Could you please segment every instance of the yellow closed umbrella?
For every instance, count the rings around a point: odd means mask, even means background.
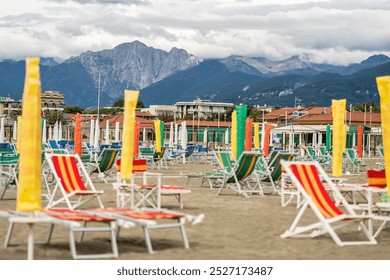
[[[339,100],[332,100],[332,107],[333,129],[332,139],[333,147],[332,157],[333,157],[332,175],[336,177],[338,176],[342,176],[342,167],[343,153],[345,145],[346,137],[345,127],[344,120],[345,122],[345,117],[346,99]]]
[[[129,90],[125,90],[124,95],[124,114],[122,146],[121,159],[121,180],[130,180],[132,175],[133,156],[134,148],[134,139],[135,117],[135,110],[139,94],[139,91]]]
[[[386,181],[387,188],[388,192],[388,196],[390,196],[390,118],[390,76],[384,76],[376,78],[377,85],[380,97],[381,122],[382,128],[382,134],[384,154],[384,161],[385,165]]]
[[[19,183],[17,191],[17,196],[16,209],[19,211],[32,211],[41,209],[41,129],[41,86],[39,68],[39,58],[26,58],[26,76],[25,80],[22,104],[22,117],[23,121],[19,132],[23,137],[19,144],[20,161],[19,166]]]

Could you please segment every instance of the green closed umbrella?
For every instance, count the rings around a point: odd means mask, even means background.
[[[331,128],[329,124],[326,127],[326,150],[329,151],[331,150]]]

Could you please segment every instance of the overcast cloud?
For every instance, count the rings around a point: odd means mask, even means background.
[[[8,58],[21,59],[27,56],[51,56],[66,59],[88,50],[96,51],[114,47],[120,43],[138,40],[150,46],[168,51],[173,47],[183,48],[192,54],[202,58],[226,57],[230,55],[261,56],[276,60],[285,59],[296,54],[308,54],[314,61],[341,64],[359,62],[371,55],[382,53],[390,56],[390,38],[388,28],[390,24],[390,0],[331,0],[327,1],[281,0],[85,0],[5,0],[0,11],[0,59]]]

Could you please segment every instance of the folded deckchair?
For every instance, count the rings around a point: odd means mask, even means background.
[[[313,238],[325,234],[329,234],[338,246],[351,245],[359,245],[378,244],[364,223],[372,220],[372,216],[366,215],[358,215],[349,204],[339,191],[331,179],[318,162],[293,162],[281,161],[282,165],[286,172],[298,189],[303,198],[303,202],[296,217],[287,231],[281,235],[282,238],[293,237],[309,237]],[[351,226],[353,240],[345,241],[341,240],[340,235],[336,231],[341,228],[345,228]],[[310,222],[305,214],[308,209],[311,209],[314,213],[316,221]],[[360,228],[366,240],[362,240],[360,237],[356,238],[356,233]],[[324,183],[332,192],[332,198],[325,188]],[[344,234],[345,239],[347,234]]]

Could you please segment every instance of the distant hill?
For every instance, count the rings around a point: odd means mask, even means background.
[[[179,101],[188,101],[198,98],[228,102],[254,104],[265,104],[279,106],[293,105],[296,100],[305,104],[329,105],[332,98],[347,98],[347,103],[359,103],[363,101],[379,101],[375,81],[376,75],[390,75],[390,58],[380,54],[372,56],[359,63],[343,66],[314,63],[309,55],[302,54],[280,61],[273,61],[263,57],[232,56],[222,59],[209,59],[204,61],[188,53],[182,49],[173,48],[168,52],[150,47],[138,41],[118,45],[114,48],[95,52],[87,51],[61,62],[52,58],[41,58],[41,77],[43,90],[57,90],[64,94],[66,105],[73,105],[88,108],[97,106],[97,95],[100,77],[101,106],[110,106],[117,100],[123,98],[124,89],[141,89],[140,99],[145,105],[156,104],[173,104]],[[15,99],[21,99],[23,90],[25,70],[24,61],[15,61],[7,59],[0,62],[0,96],[9,96]]]

